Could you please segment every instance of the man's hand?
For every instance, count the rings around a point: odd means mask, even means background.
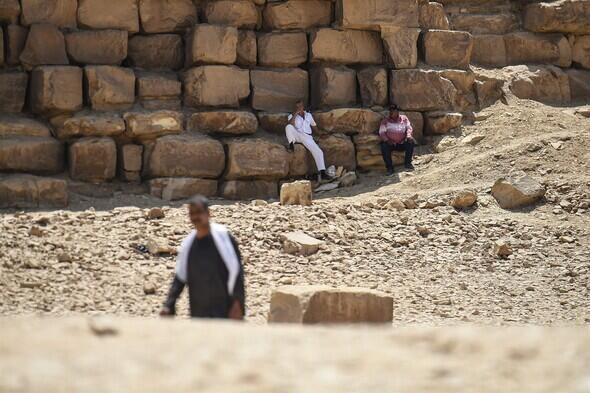
[[[415,139],[411,136],[407,136],[406,139],[406,141],[411,142],[415,144],[417,143]]]
[[[159,314],[162,317],[170,317],[174,316],[174,313],[169,308],[164,306],[161,310]]]
[[[234,320],[243,320],[243,314],[241,306],[239,301],[235,300],[231,307],[229,311],[228,318]]]

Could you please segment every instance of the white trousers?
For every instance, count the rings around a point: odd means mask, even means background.
[[[323,152],[314,140],[312,136],[296,130],[295,127],[289,124],[287,125],[285,130],[287,139],[289,143],[299,143],[303,144],[306,148],[312,155],[315,161],[318,171],[321,171],[326,169],[324,160],[324,156]]]

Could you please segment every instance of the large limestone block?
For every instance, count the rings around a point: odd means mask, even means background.
[[[232,180],[224,182],[221,186],[220,194],[223,198],[231,200],[241,200],[264,199],[273,199],[278,197],[278,184],[276,181],[256,180]]]
[[[208,111],[206,112],[198,112],[191,115],[188,124],[188,130],[194,132],[199,132],[208,134],[239,135],[252,134],[256,132],[258,128],[258,119],[252,112],[240,111]]]
[[[184,30],[194,25],[197,21],[197,10],[192,0],[176,0],[172,1],[166,0],[139,0],[139,12],[142,31],[150,33],[184,32]]]
[[[305,324],[332,323],[390,323],[393,319],[393,298],[389,295],[377,291],[360,288],[343,288],[337,289],[324,286],[284,286],[272,291],[268,321],[272,323],[301,323]]]
[[[229,180],[246,179],[251,179],[272,180],[284,178],[288,175],[289,167],[289,163],[287,151],[282,145],[263,139],[245,139],[241,140],[232,140],[227,143],[227,165],[225,174],[225,178]]]
[[[46,115],[53,115],[63,113],[75,112],[81,109],[83,104],[83,95],[82,68],[71,66],[43,66],[35,68],[31,74],[30,99],[32,111],[39,114]]]
[[[257,115],[259,122],[261,128],[266,131],[275,134],[283,136],[285,135],[285,129],[288,123],[288,115],[291,113],[285,112],[274,113],[268,112],[258,112]]]
[[[64,167],[64,149],[63,144],[53,138],[48,137],[14,136],[0,139],[0,172],[20,172],[44,174],[56,174],[62,172]]]
[[[253,66],[257,64],[257,42],[256,33],[252,31],[248,30],[240,30],[238,34],[237,55],[236,64],[245,67]]]
[[[64,36],[61,31],[54,26],[49,24],[35,24],[30,27],[25,46],[19,57],[20,61],[27,70],[39,65],[68,65],[69,61],[67,56]]]
[[[147,164],[147,172],[148,176],[153,178],[162,177],[184,177],[207,178],[218,178],[222,173],[225,166],[225,154],[223,146],[219,141],[205,136],[189,135],[169,135],[157,139],[148,155]]]
[[[543,64],[543,63],[556,65],[562,67],[570,67],[572,60],[572,56],[570,44],[565,36],[561,34],[539,34],[523,32],[509,34],[504,36],[508,64],[518,65],[519,64]]]
[[[288,111],[293,112],[296,101],[303,100],[307,105],[309,94],[309,78],[307,72],[298,68],[293,69],[257,70],[250,71],[252,90],[252,107],[257,110],[269,111],[274,112]]]
[[[146,69],[169,69],[176,70],[182,68],[184,63],[184,48],[182,39],[180,35],[172,34],[155,34],[146,36],[136,35],[129,40],[128,47],[128,59],[131,66]]]
[[[317,173],[317,167],[310,152],[301,144],[295,144],[293,152],[289,152],[289,178],[293,178],[302,177],[308,175],[312,175]]]
[[[28,29],[19,25],[10,25],[6,27],[6,63],[10,65],[16,65],[20,64],[20,56],[26,44],[26,40],[28,35]]]
[[[233,64],[237,58],[238,30],[234,27],[203,24],[199,24],[193,28],[188,35],[186,53],[186,65],[189,66],[200,64]]]
[[[393,64],[396,69],[411,68],[416,68],[418,57],[417,43],[420,33],[420,29],[413,28],[391,27],[383,29],[381,34],[386,52],[388,56],[388,60]]]
[[[458,13],[453,15],[451,19],[451,26],[453,30],[470,32],[472,34],[494,34],[501,35],[509,33],[518,29],[519,23],[517,16],[511,12],[509,13],[485,14],[480,14]]]
[[[10,24],[17,23],[21,12],[21,6],[18,0],[2,0],[0,3],[0,23],[6,24]]]
[[[356,133],[364,134],[377,133],[380,123],[383,118],[383,115],[368,109],[352,108],[342,108],[323,112],[315,112],[313,115],[319,129],[331,133],[358,134]]]
[[[133,105],[135,98],[135,77],[132,69],[113,66],[86,66],[84,71],[86,80],[88,100],[94,110],[104,111],[124,109],[128,109]]]
[[[552,2],[534,2],[530,4],[525,8],[523,16],[523,22],[525,29],[537,32],[556,32],[586,34],[590,33],[590,2],[583,0],[559,0]]]
[[[571,99],[574,101],[590,102],[590,71],[584,70],[572,69],[566,70],[569,81],[571,95]]]
[[[356,153],[357,165],[359,169],[367,171],[370,170],[377,170],[382,171],[386,168],[382,157],[380,143],[381,141],[378,135],[374,134],[360,134],[353,137]],[[404,162],[404,152],[393,152],[392,156],[393,164],[396,165],[402,165]]]
[[[383,57],[383,47],[381,38],[377,32],[351,30],[339,30],[327,28],[322,28],[311,33],[310,40],[310,62],[327,62],[349,64],[378,64],[382,63]]]
[[[567,74],[557,67],[551,66],[512,66],[504,69],[507,73],[509,81],[509,88],[515,96],[524,99],[530,99],[542,102],[551,103],[568,103],[571,99],[570,86]]]
[[[307,37],[306,33],[302,32],[290,32],[282,33],[280,32],[276,33],[264,33],[258,36],[257,48],[258,50],[258,62],[261,66],[274,67],[296,67],[307,61],[308,50]]]
[[[457,90],[453,106],[454,111],[473,111],[477,109],[477,99],[474,88],[475,78],[475,74],[469,70],[448,69],[439,72],[442,77],[451,81]]]
[[[97,31],[78,31],[69,33],[65,36],[67,52],[71,60],[77,63],[90,64],[119,65],[127,57],[128,41],[128,32],[121,30],[99,30]]]
[[[503,88],[505,83],[505,79],[478,74],[475,83],[475,89],[479,107],[480,110],[484,108],[492,105],[499,100],[504,95]]]
[[[431,1],[427,1],[420,5],[419,10],[419,23],[422,28],[426,29],[430,29],[449,30],[449,21],[443,6],[441,3]]]
[[[497,180],[494,184],[491,191],[492,195],[497,201],[500,206],[505,209],[513,209],[522,207],[533,204],[542,198],[545,194],[545,187],[537,181],[524,173],[519,171]]]
[[[61,140],[65,140],[78,137],[95,136],[117,136],[122,134],[126,128],[124,120],[120,115],[113,113],[103,113],[81,112],[71,117],[63,119],[63,121],[58,121],[54,126],[57,138]]]
[[[176,99],[181,95],[182,85],[175,73],[169,72],[149,72],[141,71],[136,73],[136,83],[137,95],[140,99],[149,100],[157,100]]]
[[[314,27],[329,26],[332,21],[332,2],[329,0],[290,0],[283,2],[270,2],[266,5],[263,15],[265,28],[269,30],[278,30],[297,29],[306,30]]]
[[[10,114],[0,114],[0,138],[10,136],[28,136],[49,137],[51,136],[51,132],[47,125],[34,119]]]
[[[131,144],[126,144],[119,147],[118,163],[120,167],[123,171],[130,172],[140,172],[142,168],[143,157],[143,146],[139,145]]]
[[[356,104],[357,92],[357,84],[356,71],[344,66],[335,67],[317,66],[311,69],[311,103],[314,108],[323,108],[345,106],[353,106]]]
[[[24,208],[47,207],[66,207],[68,203],[68,196],[67,183],[65,180],[19,174],[19,175],[0,176],[0,208]]]
[[[319,139],[318,143],[324,154],[326,166],[334,165],[336,168],[341,166],[351,171],[356,169],[356,161],[354,144],[349,136],[342,134],[330,134],[332,135],[324,136]]]
[[[379,106],[386,107],[388,100],[388,80],[387,69],[380,67],[367,67],[357,72],[357,76],[358,80],[362,105],[366,107]]]
[[[24,107],[28,83],[28,74],[25,72],[0,72],[0,112],[8,113],[9,112],[20,112]]]
[[[585,35],[583,36],[578,36],[573,39],[572,52],[572,58],[573,62],[582,67],[590,70],[590,35]]]
[[[465,69],[469,67],[473,45],[473,40],[471,34],[463,31],[431,30],[425,33],[423,39],[423,48],[426,63],[431,65],[445,67]]]
[[[472,63],[480,65],[496,67],[505,67],[508,63],[505,44],[504,37],[500,35],[473,35],[473,49],[471,57]]]
[[[112,179],[116,176],[117,158],[117,148],[113,139],[106,137],[85,137],[75,141],[69,146],[68,157],[69,170],[70,178],[82,181],[96,183],[101,183]]]
[[[171,201],[190,198],[195,195],[202,195],[208,197],[216,196],[218,184],[217,180],[193,178],[157,178],[149,181],[149,191],[152,196],[166,200]]]
[[[208,2],[204,9],[204,16],[206,21],[211,24],[232,26],[237,28],[254,29],[260,24],[261,18],[260,13],[252,0],[218,0]]]
[[[41,0],[21,0],[22,8],[21,23],[26,26],[39,23],[46,23],[54,25],[60,28],[77,28],[77,17],[76,13],[78,4],[77,0],[55,0],[51,1]]]
[[[139,17],[137,0],[78,0],[78,20],[80,27],[91,29],[117,29],[126,30],[132,33],[139,32]]]
[[[145,140],[172,134],[178,134],[182,132],[184,128],[184,115],[180,112],[164,110],[149,112],[133,112],[125,113],[124,117],[127,127],[126,135],[131,138],[137,140]]]
[[[461,126],[463,117],[461,113],[435,112],[429,112],[425,114],[425,133],[428,135],[437,135],[446,134],[453,129]]]
[[[307,180],[302,180],[289,183],[282,184],[280,191],[280,205],[293,205],[312,206],[312,189],[311,182]]]
[[[192,68],[186,71],[184,75],[184,102],[186,106],[195,107],[203,106],[230,107],[238,108],[241,101],[250,96],[250,71],[231,66],[213,65]]]
[[[390,102],[394,103],[404,110],[419,111],[446,110],[452,108],[457,95],[457,90],[451,81],[441,76],[438,72],[430,70],[412,69],[406,70],[395,70],[391,71],[390,86]]]
[[[386,26],[419,27],[419,12],[417,0],[336,0],[336,23],[345,28],[379,30],[381,26]]]

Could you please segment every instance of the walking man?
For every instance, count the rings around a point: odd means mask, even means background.
[[[414,170],[412,163],[415,140],[412,135],[413,131],[410,121],[406,116],[400,114],[397,105],[391,105],[389,109],[389,116],[382,120],[379,130],[379,134],[381,141],[381,150],[387,171],[387,176],[392,176],[394,172],[392,157],[392,151],[405,151],[405,156],[404,165],[406,169]]]
[[[293,152],[295,143],[300,143],[304,145],[306,149],[310,151],[314,159],[319,173],[318,178],[319,181],[326,180],[331,180],[331,176],[326,173],[326,169],[323,152],[314,140],[312,136],[312,130],[317,132],[317,126],[311,114],[304,109],[304,102],[298,101],[294,112],[288,116],[288,124],[285,129],[287,139],[289,143],[288,150]]]
[[[176,315],[175,305],[186,284],[188,286],[191,318],[227,318],[237,320],[243,320],[245,311],[245,300],[244,277],[240,253],[235,239],[224,226],[210,222],[209,203],[205,197],[196,196],[191,199],[188,208],[189,218],[195,229],[185,238],[181,244],[177,258],[175,276],[169,291],[169,295],[160,313],[163,316]]]

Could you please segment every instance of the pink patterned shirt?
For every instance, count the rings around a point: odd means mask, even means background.
[[[403,143],[407,137],[412,137],[413,130],[409,120],[406,116],[400,114],[396,120],[391,119],[389,116],[382,120],[379,131],[379,135],[382,141],[397,144]]]

